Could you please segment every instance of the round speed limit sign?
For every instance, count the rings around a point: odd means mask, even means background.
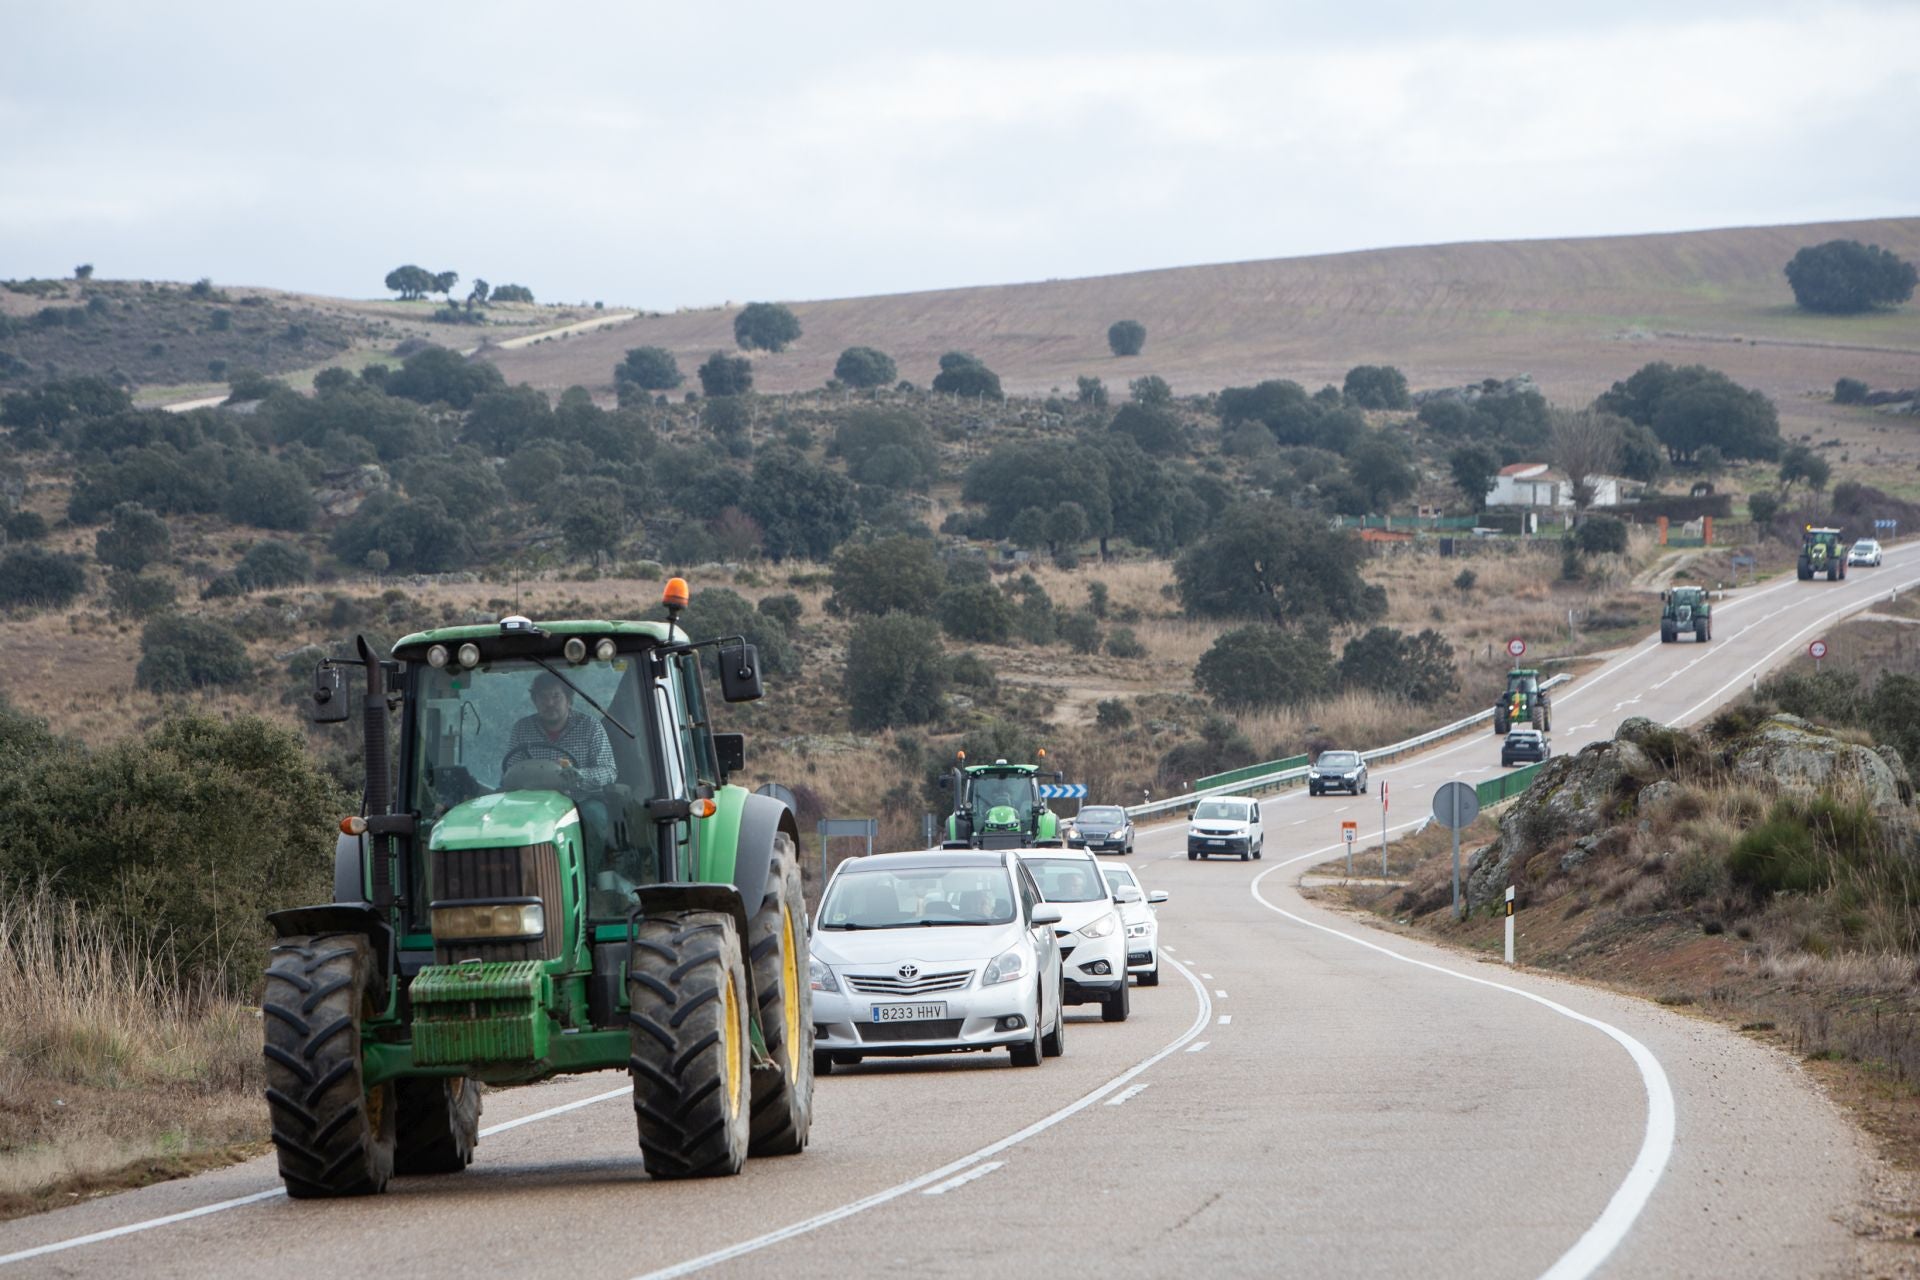
[[[1811,657],[1818,661],[1826,656],[1828,650],[1825,641],[1817,639],[1810,644],[1808,651]]]
[[[1518,637],[1514,637],[1507,642],[1506,649],[1509,655],[1516,659],[1524,655],[1526,648],[1526,644],[1524,640]]]

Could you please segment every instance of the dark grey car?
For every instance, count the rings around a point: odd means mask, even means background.
[[[1068,825],[1067,842],[1069,847],[1086,849],[1099,854],[1132,854],[1134,847],[1135,829],[1121,806],[1084,806]]]

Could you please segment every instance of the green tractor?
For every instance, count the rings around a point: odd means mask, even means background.
[[[1840,529],[1805,525],[1803,533],[1803,543],[1798,556],[1797,573],[1799,580],[1807,581],[1823,574],[1832,582],[1846,578],[1847,545]]]
[[[1508,674],[1505,692],[1493,708],[1493,727],[1495,735],[1504,735],[1514,726],[1530,722],[1534,728],[1544,731],[1551,729],[1550,698],[1540,687],[1539,671],[1535,669],[1513,669]]]
[[[382,658],[361,637],[356,658],[322,660],[315,673],[314,720],[339,723],[352,715],[347,667],[361,668],[366,791],[361,814],[341,820],[333,903],[277,911],[262,1004],[267,1099],[280,1173],[290,1196],[325,1197],[380,1193],[394,1174],[458,1173],[472,1160],[484,1087],[615,1068],[629,1071],[643,1166],[658,1179],[737,1174],[748,1155],[797,1154],[808,1142],[814,1081],[807,925],[793,813],[782,803],[727,781],[743,764],[744,738],[711,730],[700,651],[715,648],[722,696],[729,703],[761,697],[756,651],[738,637],[692,645],[675,623],[687,590],[678,578],[667,586],[668,622],[505,620],[413,633]]]
[[[1036,764],[1010,764],[1003,758],[986,765],[966,766],[963,751],[953,771],[941,779],[941,787],[952,790],[955,798],[954,810],[947,820],[946,842],[981,848],[1027,848],[1060,842],[1058,817],[1049,810],[1040,795],[1039,780],[1042,775],[1064,781],[1064,772],[1044,771]]]
[[[1681,634],[1690,632],[1697,643],[1704,643],[1711,638],[1711,606],[1706,591],[1699,587],[1677,587],[1662,593],[1662,609],[1660,625],[1660,636],[1662,643],[1675,643]]]

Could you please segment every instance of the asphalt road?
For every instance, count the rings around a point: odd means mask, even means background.
[[[1110,1026],[1088,1011],[1071,1018],[1066,1056],[1018,1071],[1001,1056],[866,1063],[819,1081],[813,1145],[804,1156],[752,1162],[737,1180],[653,1184],[642,1173],[622,1076],[602,1074],[489,1094],[478,1160],[462,1176],[400,1179],[379,1199],[296,1204],[283,1197],[268,1159],[0,1225],[0,1272],[8,1276],[300,1276],[401,1267],[414,1277],[487,1275],[974,1275],[1018,1268],[1112,1276],[1818,1276],[1851,1270],[1846,1211],[1864,1197],[1867,1163],[1852,1131],[1785,1056],[1669,1009],[1389,937],[1299,899],[1293,878],[1337,850],[1342,817],[1377,841],[1379,801],[1287,793],[1265,802],[1265,860],[1189,863],[1181,824],[1142,833],[1135,859],[1144,882],[1172,894],[1160,915],[1169,964],[1159,989],[1136,990],[1131,1020]],[[1706,646],[1641,644],[1556,695],[1554,746],[1564,754],[1634,714],[1690,722],[1816,637],[1833,618],[1920,583],[1920,548],[1894,548],[1885,567],[1836,584],[1777,582],[1716,605],[1715,640]],[[1418,821],[1441,781],[1480,779],[1497,769],[1497,739],[1471,735],[1373,774],[1392,783],[1391,824]]]

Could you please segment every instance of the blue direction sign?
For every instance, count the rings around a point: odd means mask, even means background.
[[[1085,799],[1087,792],[1086,784],[1040,784],[1040,795],[1042,799]]]

